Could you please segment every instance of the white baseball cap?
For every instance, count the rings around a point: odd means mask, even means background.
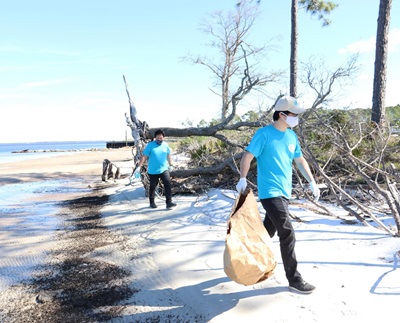
[[[282,96],[275,105],[274,110],[277,111],[288,111],[294,114],[300,114],[306,111],[305,110],[305,109],[299,106],[297,101],[294,97],[288,96]]]

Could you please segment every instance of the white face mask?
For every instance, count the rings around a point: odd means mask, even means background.
[[[290,128],[293,128],[298,125],[299,121],[299,120],[298,116],[288,116],[284,114],[286,116],[286,120],[285,121]]]

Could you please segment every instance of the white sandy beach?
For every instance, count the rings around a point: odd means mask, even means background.
[[[357,224],[342,224],[340,220],[314,213],[305,208],[302,201],[293,201],[291,212],[303,221],[295,223],[297,242],[296,249],[300,271],[305,279],[318,287],[312,295],[300,295],[289,291],[281,262],[277,237],[273,238],[272,244],[278,263],[274,276],[263,282],[252,286],[241,286],[228,279],[223,270],[223,254],[227,220],[235,197],[235,191],[214,190],[199,196],[174,196],[174,200],[178,205],[174,210],[166,210],[162,200],[158,201],[159,209],[150,209],[141,183],[130,185],[127,177],[105,183],[101,181],[102,159],[107,158],[126,167],[125,174],[130,174],[130,151],[117,150],[102,152],[92,152],[65,157],[50,158],[35,165],[19,165],[20,173],[15,173],[15,166],[0,165],[0,176],[3,186],[21,182],[25,184],[36,181],[60,179],[70,180],[75,189],[41,192],[29,199],[54,203],[68,196],[82,194],[85,189],[100,187],[110,196],[101,213],[107,228],[120,237],[124,244],[109,245],[95,250],[88,256],[127,269],[132,273],[129,286],[138,292],[118,305],[120,316],[111,321],[118,322],[224,322],[246,320],[257,322],[361,322],[367,320],[393,321],[398,317],[396,306],[400,295],[400,239],[390,237],[378,229]],[[55,213],[41,214],[48,226],[24,227],[20,225],[30,212],[14,213],[10,211],[1,213],[0,222],[1,228],[0,290],[3,295],[0,299],[1,308],[8,305],[10,284],[19,284],[18,279],[6,279],[19,267],[27,269],[20,278],[26,278],[33,273],[33,261],[45,262],[48,256],[47,249],[52,250],[52,239],[57,223],[47,222]],[[333,206],[328,206],[336,212],[342,212]],[[28,265],[23,260],[29,258]]]

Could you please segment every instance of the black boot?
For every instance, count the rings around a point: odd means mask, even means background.
[[[166,208],[169,209],[173,208],[174,207],[178,205],[174,203],[170,201],[171,202],[167,202],[166,204]]]
[[[154,201],[155,200],[150,200],[150,207],[153,208],[157,208],[157,206]]]

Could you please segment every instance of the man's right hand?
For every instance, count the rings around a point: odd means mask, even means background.
[[[134,177],[136,178],[140,178],[140,168],[141,170],[140,166],[137,166],[136,170],[134,172]]]
[[[243,192],[244,192],[247,187],[247,181],[245,177],[244,178],[240,178],[240,179],[236,186],[236,190],[237,190],[239,194]]]

